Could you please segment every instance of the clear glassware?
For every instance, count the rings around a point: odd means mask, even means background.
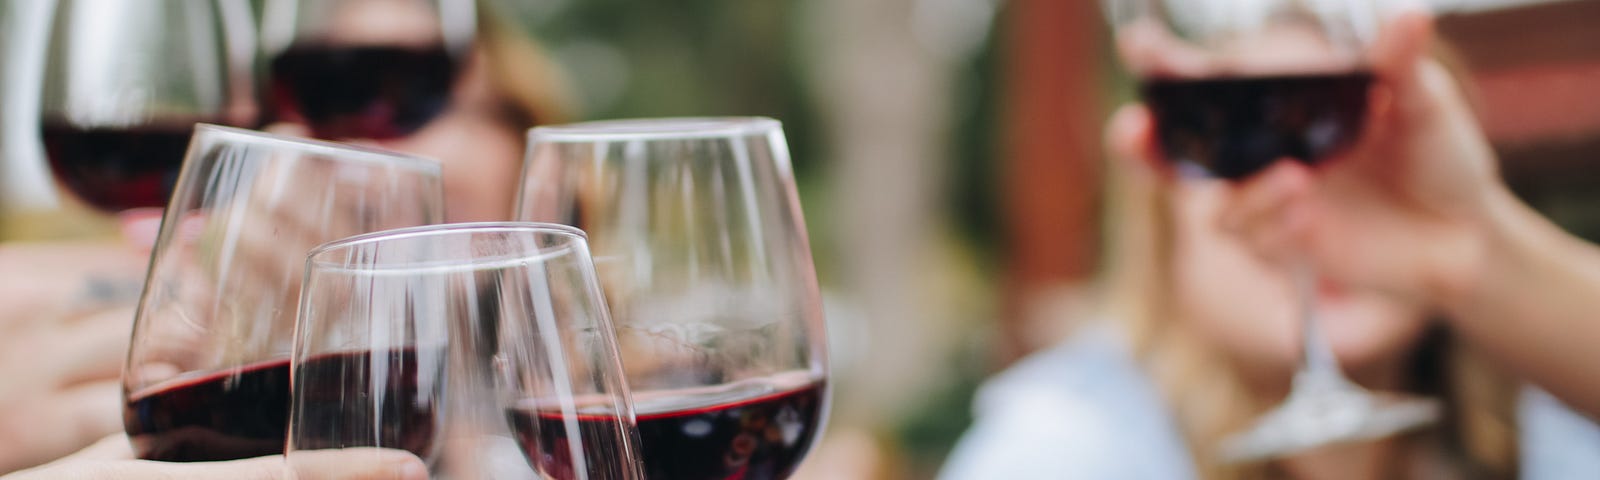
[[[268,104],[275,121],[305,125],[315,137],[331,139],[386,139],[410,136],[448,109],[456,81],[474,42],[476,27],[475,1],[469,0],[281,0],[264,4],[263,46],[269,60]]]
[[[440,478],[550,478],[563,480],[640,479],[637,431],[613,331],[584,235],[573,227],[532,223],[483,223],[430,226],[374,233],[326,244],[308,255],[292,368],[294,388],[288,451],[289,464],[303,477],[315,476],[297,456],[306,450],[372,447],[408,450],[429,463]],[[518,445],[528,461],[518,473],[493,456],[503,444]]]
[[[176,181],[192,128],[198,122],[252,127],[257,118],[251,70],[255,32],[247,2],[233,0],[173,2],[162,0],[60,0],[57,4],[49,41],[41,107],[40,130],[53,177],[85,203],[109,214],[135,208],[165,206]]]
[[[1382,16],[1382,2],[1371,0],[1109,0],[1104,3],[1116,31],[1117,45],[1125,63],[1142,80],[1141,96],[1156,119],[1157,140],[1167,158],[1181,174],[1241,180],[1284,158],[1313,165],[1333,157],[1360,137],[1366,118],[1370,85],[1377,81],[1367,64]],[[1228,439],[1220,448],[1225,461],[1252,461],[1277,457],[1335,443],[1378,438],[1428,425],[1439,418],[1438,401],[1401,394],[1369,392],[1346,378],[1319,327],[1315,306],[1317,273],[1298,258],[1287,266],[1299,298],[1302,358],[1288,398],[1249,429]]]
[[[597,122],[532,129],[517,218],[563,222],[584,229],[590,236],[600,277],[616,322],[624,364],[638,414],[646,473],[653,478],[694,479],[783,479],[792,474],[819,435],[828,411],[827,356],[820,295],[781,124],[767,118],[683,118]]]
[[[180,179],[161,226],[135,321],[124,375],[125,427],[139,457],[170,461],[226,460],[282,453],[288,416],[290,347],[306,252],[321,243],[373,231],[441,222],[443,206],[439,164],[431,160],[224,127],[204,125],[196,127]]]

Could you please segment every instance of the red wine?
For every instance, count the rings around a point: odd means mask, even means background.
[[[1367,71],[1343,74],[1199,79],[1152,79],[1142,85],[1142,96],[1156,118],[1158,140],[1168,160],[1197,166],[1218,177],[1232,179],[1247,177],[1280,159],[1289,157],[1312,165],[1352,143],[1360,134],[1368,108],[1368,93],[1374,77]]]
[[[284,359],[205,376],[130,394],[125,406],[124,423],[136,455],[147,460],[188,462],[231,460],[283,453],[290,400],[289,361]]]
[[[825,383],[816,381],[797,387],[773,392],[774,386],[767,383],[750,384],[761,393],[747,396],[748,388],[706,396],[666,392],[635,394],[640,446],[648,478],[679,480],[758,480],[787,478],[797,467],[816,438],[823,412]],[[509,411],[510,422],[527,455],[542,472],[560,480],[573,478],[563,417],[559,413],[513,409]],[[586,452],[614,444],[620,430],[613,420],[602,416],[580,416],[576,419]],[[603,462],[607,459],[602,455],[591,460]]]
[[[284,453],[290,406],[290,364],[286,358],[154,387],[130,395],[124,411],[125,428],[140,459],[185,462],[232,460]],[[311,380],[303,397],[308,399],[303,425],[312,425],[318,429],[299,433],[299,448],[311,449],[342,446],[333,437],[318,438],[342,431],[370,431],[373,413],[370,404],[358,409],[350,400],[370,399],[372,391],[383,391],[377,409],[386,421],[380,440],[384,446],[404,448],[426,458],[432,447],[436,406],[429,404],[418,405],[405,401],[418,393],[415,351],[408,349],[374,355],[371,351],[325,355],[303,362],[298,373]],[[389,364],[388,375],[375,390],[368,374],[373,357]]]
[[[124,127],[81,126],[62,120],[46,119],[42,125],[42,136],[53,175],[70,191],[90,205],[102,211],[113,212],[142,207],[165,207],[175,183],[184,158],[194,124],[205,120],[167,122]]]
[[[416,131],[443,112],[448,104],[456,75],[456,65],[448,51],[441,47],[424,49],[386,46],[349,46],[306,45],[289,48],[271,62],[271,97],[278,119],[306,123],[316,137],[334,139],[364,138],[382,139],[406,136]]]

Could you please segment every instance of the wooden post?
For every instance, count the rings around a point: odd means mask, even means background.
[[[1068,321],[1035,313],[1053,297],[1085,284],[1096,269],[1101,150],[1099,141],[1105,110],[1103,76],[1105,19],[1093,0],[1013,0],[1005,20],[1006,44],[1005,84],[1004,189],[1008,239],[1000,357],[1005,363],[1044,345],[1050,325]]]

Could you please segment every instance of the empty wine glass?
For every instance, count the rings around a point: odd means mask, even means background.
[[[289,353],[306,252],[320,243],[376,230],[438,223],[443,211],[439,164],[430,160],[218,126],[197,126],[176,191],[163,219],[135,322],[124,375],[125,427],[140,458],[171,461],[205,461],[243,458],[282,453],[289,409]]]
[[[269,103],[276,121],[306,125],[315,137],[332,139],[386,139],[409,136],[445,111],[450,103],[453,87],[474,40],[476,20],[473,0],[284,0],[267,2],[264,13],[263,45],[269,59]]]
[[[534,478],[530,465],[543,477],[563,480],[640,479],[634,414],[622,375],[613,331],[582,232],[567,226],[530,223],[481,223],[410,228],[358,236],[320,246],[308,256],[292,368],[294,388],[288,451],[290,465],[300,471],[299,454],[308,450],[371,447],[408,450],[427,462],[441,478]],[[506,444],[514,445],[520,472],[494,456]]]
[[[1124,61],[1142,79],[1141,96],[1156,119],[1156,137],[1165,156],[1182,173],[1239,181],[1284,158],[1315,165],[1348,148],[1361,135],[1367,113],[1369,87],[1377,80],[1368,67],[1370,51],[1381,17],[1380,2],[1369,0],[1111,0],[1106,3]],[[1431,424],[1439,417],[1439,402],[1395,393],[1374,394],[1347,380],[1320,329],[1315,310],[1316,273],[1298,259],[1287,266],[1299,297],[1302,357],[1289,398],[1246,431],[1227,440],[1220,448],[1225,460],[1250,461],[1285,455],[1333,443],[1378,438]]]
[[[240,0],[199,1],[133,0],[60,0],[56,7],[42,92],[41,132],[51,170],[61,184],[91,206],[109,214],[140,207],[164,207],[175,184],[193,126],[199,122],[249,127],[257,120],[251,78],[254,27],[248,4]]]
[[[532,129],[517,218],[566,222],[589,232],[602,285],[616,322],[624,364],[638,414],[646,473],[651,477],[683,480],[742,479],[783,479],[792,474],[819,435],[827,414],[827,356],[820,295],[781,124],[766,118],[685,118],[597,122]]]

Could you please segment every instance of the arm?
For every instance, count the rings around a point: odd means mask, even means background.
[[[1473,261],[1461,274],[1444,273],[1430,296],[1436,298],[1465,337],[1574,408],[1592,417],[1600,416],[1600,378],[1593,375],[1595,365],[1600,365],[1600,249],[1569,234],[1505,193],[1495,204],[1491,225],[1482,232]]]

